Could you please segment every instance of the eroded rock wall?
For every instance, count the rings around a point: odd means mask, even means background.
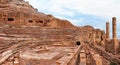
[[[105,32],[99,29],[95,29],[91,26],[88,25],[84,26],[80,29],[79,28],[81,35],[80,36],[84,42],[91,44],[91,45],[102,46],[104,47],[105,46],[105,42],[106,36]]]
[[[22,0],[14,0],[16,1],[10,0],[0,0],[0,23],[8,25],[20,25],[35,26],[43,26],[41,27],[46,26],[60,28],[72,28],[74,27],[70,22],[66,20],[62,20],[54,17],[51,15],[48,15],[41,12],[38,12],[38,10],[32,7],[29,3]],[[51,17],[52,16],[52,19]]]

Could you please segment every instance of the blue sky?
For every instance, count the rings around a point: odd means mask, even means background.
[[[105,30],[106,21],[110,22],[111,25],[112,20],[111,20],[113,16],[117,17],[117,30],[118,34],[117,34],[120,38],[120,28],[119,30],[120,26],[120,0],[25,0],[28,1],[32,6],[33,4],[33,7],[38,9],[39,11],[44,13],[47,14],[51,14],[58,18],[70,20],[69,21],[72,23],[77,26],[91,25],[92,26],[95,28],[99,28],[103,30]]]

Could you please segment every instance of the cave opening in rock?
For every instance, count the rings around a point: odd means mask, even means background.
[[[39,22],[42,23],[44,22],[40,20]]]
[[[76,45],[80,46],[78,45],[80,45],[82,44],[78,41],[77,40]]]
[[[29,20],[29,23],[33,23],[33,20]]]
[[[14,18],[8,18],[8,21],[14,21]]]

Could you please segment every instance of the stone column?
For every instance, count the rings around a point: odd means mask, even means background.
[[[116,33],[116,17],[113,17],[112,20],[112,31],[113,29],[112,33],[112,35],[113,33],[112,38],[115,39],[117,38]]]
[[[110,26],[109,22],[106,22],[106,39],[109,40],[110,38],[110,27],[108,26]]]
[[[118,51],[119,45],[117,41],[117,35],[116,22],[116,17],[113,17],[112,20],[112,35],[114,47],[115,54],[117,54]]]
[[[96,33],[94,29],[93,38],[93,43],[95,47],[96,44]]]

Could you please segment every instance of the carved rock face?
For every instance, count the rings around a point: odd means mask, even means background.
[[[0,9],[1,7],[0,12],[0,23],[2,23],[10,25],[20,25],[35,26],[46,26],[60,28],[69,28],[73,27],[72,28],[74,27],[70,22],[66,20],[62,20],[54,17],[55,16],[49,15],[47,15],[41,12],[38,12],[37,9],[33,8],[30,4],[29,6],[29,3],[22,0],[13,0],[15,1],[11,0],[0,0]]]
[[[105,32],[98,29],[96,29],[96,44],[97,42],[99,46],[100,45],[105,46]]]
[[[82,37],[84,41],[84,42],[88,42],[92,44],[98,45],[105,46],[105,41],[106,37],[105,36],[105,32],[100,30],[101,29],[95,29],[91,26],[88,25],[81,28],[83,29],[81,30],[83,34],[82,33]]]

